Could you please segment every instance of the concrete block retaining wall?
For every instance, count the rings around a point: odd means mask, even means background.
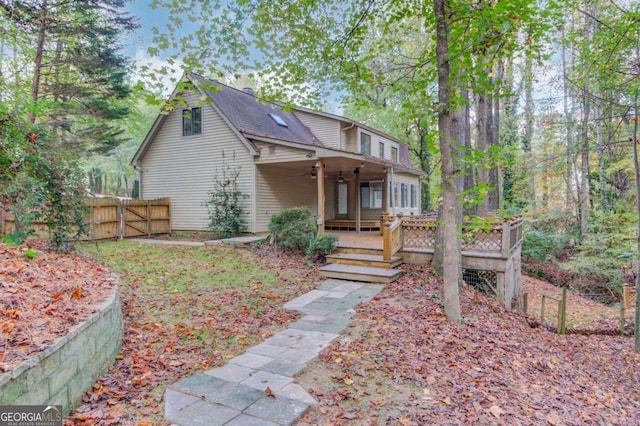
[[[0,374],[0,405],[62,405],[65,416],[80,403],[84,391],[91,388],[97,378],[105,373],[114,362],[116,356],[120,353],[123,334],[123,317],[117,288],[114,288],[113,294],[97,308],[100,309],[88,319],[71,329],[67,335],[59,339],[50,347],[36,356],[27,360],[15,370]]]

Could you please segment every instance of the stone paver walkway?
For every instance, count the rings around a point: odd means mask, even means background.
[[[355,306],[374,297],[384,287],[380,285],[328,279],[317,289],[287,303],[284,308],[306,314],[301,319],[258,345],[251,348],[244,354],[229,361],[226,365],[187,378],[168,387],[165,396],[165,419],[174,424],[183,426],[198,425],[261,426],[278,425],[290,425],[300,418],[307,409],[316,402],[293,378],[299,373],[350,324]]]

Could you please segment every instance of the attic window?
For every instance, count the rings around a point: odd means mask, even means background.
[[[283,127],[288,128],[288,126],[287,124],[279,115],[270,113],[271,114],[267,114],[280,126]]]
[[[182,112],[183,136],[188,136],[202,133],[201,107],[195,107],[190,109],[184,109]]]

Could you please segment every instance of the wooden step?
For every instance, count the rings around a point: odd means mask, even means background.
[[[361,254],[382,255],[383,252],[382,245],[378,248],[366,248],[358,247],[342,246],[339,241],[335,253],[340,253]]]
[[[325,257],[329,263],[333,263],[347,265],[365,266],[370,267],[386,268],[388,269],[397,267],[403,263],[402,257],[398,256],[393,256],[390,261],[385,261],[382,255],[353,253],[336,253]]]
[[[390,283],[398,279],[402,273],[402,271],[398,269],[391,269],[372,267],[349,265],[345,265],[332,263],[324,266],[319,269],[320,275],[329,278],[333,278],[354,281],[359,281],[379,283]]]

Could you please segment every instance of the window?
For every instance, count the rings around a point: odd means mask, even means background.
[[[364,155],[371,155],[371,137],[369,134],[362,132],[360,135],[360,153]]]
[[[374,209],[378,209],[382,208],[382,198],[383,182],[360,182],[361,200],[361,208],[365,209],[370,208]]]
[[[399,184],[397,183],[396,182],[393,186],[393,207],[398,207],[399,195]]]
[[[288,128],[288,126],[287,124],[279,115],[270,113],[271,114],[267,114],[280,126],[283,127]]]
[[[202,133],[201,112],[201,107],[193,107],[195,108],[187,109],[183,110],[182,116],[183,128],[183,136],[187,136]]]
[[[409,185],[403,183],[402,185],[401,183],[401,207],[403,208],[408,207],[409,203],[408,202],[408,187]]]
[[[411,184],[411,197],[410,201],[411,201],[410,207],[413,208],[417,207],[417,189],[416,185]]]
[[[399,161],[398,160],[398,148],[396,147],[392,147],[391,150],[391,160],[395,162]]]
[[[384,142],[379,142],[379,151],[378,156],[381,158],[385,158],[385,146]]]

